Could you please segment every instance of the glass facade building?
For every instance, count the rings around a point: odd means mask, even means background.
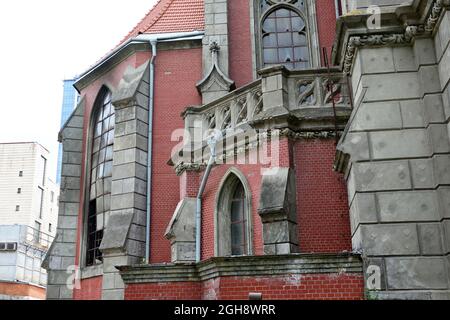
[[[61,120],[60,124],[61,128],[66,122],[72,113],[76,106],[79,100],[79,96],[76,90],[73,86],[77,79],[69,79],[63,81],[63,100],[62,105]],[[62,144],[60,144],[59,147],[57,168],[56,181],[57,184],[60,184],[61,176],[62,152]]]

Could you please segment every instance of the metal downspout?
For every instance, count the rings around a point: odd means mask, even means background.
[[[152,181],[152,162],[153,140],[153,120],[154,98],[154,90],[155,68],[155,62],[157,54],[157,39],[151,39],[150,43],[152,50],[152,56],[150,66],[149,93],[149,99],[148,122],[148,136],[147,171],[147,199],[146,206],[147,210],[146,219],[146,240],[145,263],[150,265],[150,254],[151,224],[151,199],[152,191],[151,193]]]
[[[216,158],[216,137],[211,137],[208,142],[210,149],[211,153],[209,161],[198,192],[196,204],[196,261],[197,263],[201,261],[201,227],[202,205],[202,196],[210,173],[213,165],[215,164]]]

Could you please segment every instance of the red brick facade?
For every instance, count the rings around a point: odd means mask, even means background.
[[[346,184],[342,176],[331,169],[334,161],[335,149],[334,139],[315,139],[311,140],[301,140],[295,143],[294,151],[297,189],[299,239],[301,252],[332,252],[351,251],[351,236]]]
[[[151,248],[151,263],[171,262],[171,244],[163,235],[181,198],[196,196],[203,173],[186,171],[179,178],[167,163],[173,149],[179,142],[170,140],[175,130],[184,128],[184,120],[180,115],[187,106],[201,105],[201,97],[195,85],[202,77],[202,48],[184,49],[158,51],[156,63],[153,140],[153,150]],[[280,144],[280,163],[276,166],[294,168],[297,191],[297,215],[299,246],[300,252],[333,253],[351,250],[349,213],[345,183],[341,176],[333,172],[332,167],[335,151],[334,139],[290,140],[284,137]],[[133,284],[127,285],[124,299],[248,299],[248,292],[261,292],[264,299],[363,299],[363,282],[362,275],[355,273],[350,274],[314,274],[267,277],[220,277],[202,282],[172,282]],[[203,197],[202,246],[201,259],[206,260],[215,256],[215,233],[214,218],[219,188],[224,176],[232,166],[245,176],[251,192],[251,212],[253,236],[253,255],[264,255],[263,226],[258,211],[261,188],[261,165],[218,165],[212,169]],[[253,80],[253,65],[249,0],[228,1],[229,52],[230,58],[229,74],[239,88]],[[80,93],[85,97],[87,107],[84,124],[84,150],[86,150],[87,135],[92,107],[99,91],[104,84],[116,88],[128,65],[138,67],[150,59],[150,54],[146,52],[137,52],[123,61],[103,76],[97,79]],[[317,1],[318,24],[321,47],[331,48],[335,32],[335,13],[333,0]],[[102,295],[102,276],[81,281],[81,289],[74,290],[74,299],[100,299]],[[78,239],[76,263],[80,263],[80,242],[83,226],[84,192],[81,192],[78,228]],[[85,166],[83,161],[80,185],[84,186]],[[169,9],[172,2],[167,0],[157,5],[161,9],[165,2]],[[154,17],[153,22],[159,19]]]
[[[102,276],[98,276],[100,277],[95,277],[87,279],[81,280],[80,283],[80,289],[75,289],[74,292],[74,299],[77,300],[100,300],[102,296]]]
[[[313,300],[362,300],[364,288],[362,275],[336,274],[306,275],[292,275],[288,277],[222,277],[206,281],[202,283],[192,282],[158,283],[128,285],[125,292],[125,300],[197,300],[201,299],[216,300],[248,300],[250,292],[262,293],[263,300],[288,300],[292,299]]]

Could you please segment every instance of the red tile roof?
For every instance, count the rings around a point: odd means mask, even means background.
[[[129,32],[127,36],[122,39],[119,44],[115,47],[116,49],[126,41],[143,33],[151,34],[162,33],[187,32],[196,31],[203,31],[205,27],[204,20],[204,0],[158,0],[156,4],[153,7],[137,25]],[[108,55],[106,55],[90,68],[91,69],[98,65]]]
[[[128,35],[122,40],[122,43],[129,39],[136,36],[141,33],[156,34],[154,33],[186,32],[204,30],[204,0],[159,0],[156,4]]]

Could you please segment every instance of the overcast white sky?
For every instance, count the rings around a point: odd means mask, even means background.
[[[37,141],[52,152],[49,161],[51,178],[55,176],[58,145],[57,136],[59,130],[62,99],[62,80],[81,73],[112,49],[145,15],[157,0],[82,0],[72,1],[62,0],[1,0],[0,6],[0,142]]]

